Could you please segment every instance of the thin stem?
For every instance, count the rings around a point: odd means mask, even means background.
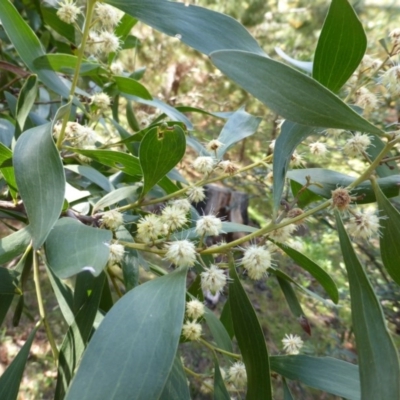
[[[67,111],[63,119],[62,126],[56,145],[59,150],[61,149],[63,140],[64,140],[66,126],[69,119],[71,108],[72,102],[77,85],[80,74],[80,70],[84,55],[84,51],[86,42],[89,35],[90,29],[90,22],[92,18],[94,12],[94,8],[97,0],[89,0],[87,4],[87,8],[86,12],[85,23],[81,43],[78,49],[77,54],[77,60],[72,82],[69,94],[69,106]]]
[[[203,379],[204,377],[204,375],[196,373],[192,370],[184,366],[183,367],[185,372],[199,379]]]
[[[124,245],[122,246],[126,247],[147,252],[151,252],[152,253],[161,255],[165,255],[166,251],[164,250],[154,248],[150,248],[145,245],[145,244],[136,243],[120,241],[118,243]]]
[[[331,204],[331,200],[328,200],[313,209],[307,211],[300,215],[293,218],[280,223],[276,224],[271,223],[265,227],[236,240],[214,248],[214,247],[201,251],[201,254],[206,254],[223,253],[229,249],[256,238],[259,236],[264,235],[275,230],[294,223],[300,221],[309,216],[330,206]]]
[[[210,349],[214,354],[215,352],[215,351],[229,356],[233,358],[241,360],[242,359],[241,355],[229,352],[220,348],[216,347],[212,345],[203,339],[201,337],[198,341]]]
[[[45,329],[47,337],[49,341],[55,362],[57,364],[59,355],[57,347],[49,325],[47,319],[42,296],[40,284],[40,278],[37,252],[33,252],[33,262],[34,280],[36,293],[38,304],[40,317]]]
[[[115,279],[115,275],[113,273],[110,269],[111,268],[107,268],[107,273],[117,294],[119,298],[122,298],[123,295],[120,289],[119,288],[117,283]]]
[[[143,202],[142,199],[139,200],[134,203],[123,206],[115,209],[120,212],[121,212],[136,208],[140,205],[144,206],[161,203],[184,194],[192,187],[190,185],[171,194],[158,198],[150,200]],[[262,165],[266,162],[272,160],[272,155],[269,155],[262,160],[255,162],[237,170],[233,175],[228,173],[220,175],[216,177],[207,179],[207,178],[200,181],[196,184],[194,186],[198,187],[218,181],[222,181],[233,176],[251,169],[257,166]]]

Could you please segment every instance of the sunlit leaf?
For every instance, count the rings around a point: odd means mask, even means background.
[[[162,32],[170,36],[176,37],[184,43],[205,54],[209,54],[213,51],[224,49],[240,49],[249,51],[260,54],[265,54],[256,41],[244,27],[238,22],[229,16],[200,7],[178,2],[172,2],[164,0],[106,0],[107,3],[118,8],[157,30]]]
[[[275,46],[275,50],[278,55],[287,62],[292,65],[308,73],[311,73],[313,68],[313,62],[312,62],[297,60],[291,57],[284,52],[281,48]]]
[[[185,301],[186,269],[182,268],[171,274],[155,279],[135,288],[122,297],[107,314],[89,343],[71,386],[65,400],[120,399],[157,399],[161,394],[173,367],[183,323]]]
[[[65,178],[63,166],[57,149],[53,141],[52,135],[51,124],[46,124],[29,130],[23,133],[19,138],[15,147],[13,160],[15,176],[19,191],[29,218],[29,231],[32,237],[33,246],[36,250],[41,247],[50,231],[60,216],[64,201],[65,183]]]
[[[32,108],[37,95],[38,89],[38,83],[36,75],[31,75],[25,82],[18,97],[16,108],[16,114],[17,128],[16,137],[18,138],[20,134],[24,129],[25,123]]]
[[[211,60],[223,73],[261,101],[272,110],[284,118],[300,124],[317,127],[358,130],[374,134],[381,135],[382,131],[363,118],[347,105],[338,97],[315,80],[282,63],[260,55],[243,51],[223,50],[210,54]]]
[[[350,286],[351,306],[351,311],[359,365],[362,399],[384,400],[400,398],[400,368],[397,350],[389,333],[381,306],[375,294],[371,284],[354,250],[348,235],[344,228],[339,212],[335,211],[339,237]]]
[[[129,198],[132,199],[138,197],[137,192],[138,188],[134,186],[125,186],[112,191],[103,197],[95,204],[93,208],[93,213],[100,209],[104,209],[104,208],[122,201]]]
[[[315,53],[313,67],[313,77],[322,84],[334,92],[336,92],[346,83],[358,66],[364,55],[367,45],[367,38],[361,23],[352,7],[347,0],[332,0],[331,4],[320,35]]]
[[[146,100],[152,100],[152,97],[144,85],[133,79],[126,77],[118,76],[114,76],[114,80],[119,91],[125,93],[132,95],[137,96]]]

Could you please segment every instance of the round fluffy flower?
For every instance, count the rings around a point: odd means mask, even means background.
[[[110,107],[111,101],[110,97],[105,93],[101,92],[100,93],[96,93],[92,96],[91,97],[91,103],[100,108],[100,109],[104,111],[108,109]]]
[[[190,212],[191,206],[190,202],[186,199],[178,199],[176,200],[175,200],[170,203],[172,206],[182,210],[186,213]]]
[[[113,7],[109,5],[101,3],[97,3],[96,6],[96,14],[99,19],[102,26],[109,28],[111,28],[118,24],[120,18],[119,16],[119,12]]]
[[[173,231],[183,226],[187,223],[186,211],[181,208],[180,208],[173,206],[168,206],[163,209],[162,214],[162,220],[166,226],[167,226],[169,231]]]
[[[207,143],[206,148],[208,151],[212,151],[215,152],[224,145],[219,141],[214,139]]]
[[[121,262],[124,256],[124,246],[116,243],[109,244],[109,248],[110,252],[109,253],[108,264],[111,265],[117,264]]]
[[[194,265],[196,258],[196,252],[195,245],[191,242],[187,240],[179,240],[181,241],[176,241],[169,244],[167,252],[165,258],[174,263],[177,267],[181,267],[188,266],[190,267]]]
[[[113,230],[115,230],[123,224],[123,214],[115,210],[111,210],[106,212],[102,215],[102,223],[107,227]]]
[[[100,43],[99,44],[99,50],[103,53],[108,54],[112,52],[116,52],[120,47],[120,43],[119,39],[114,33],[106,31],[102,31],[99,36]]]
[[[196,187],[196,186],[190,188],[187,193],[188,193],[188,197],[191,202],[197,203],[203,201],[205,198],[206,197],[205,192],[203,187]]]
[[[71,0],[65,0],[58,3],[59,7],[57,11],[57,15],[60,19],[62,21],[68,24],[72,24],[76,22],[78,16],[81,12],[80,7],[76,7],[76,3]]]
[[[269,237],[278,242],[283,243],[287,242],[287,241],[291,236],[293,232],[297,229],[295,224],[290,224],[283,227],[277,229],[273,231],[269,234]],[[289,219],[285,218],[280,222],[285,222]]]
[[[303,345],[303,341],[302,340],[298,335],[286,334],[284,339],[282,339],[283,347],[286,353],[287,354],[291,355],[295,355],[299,354],[299,350],[301,349]]]
[[[196,299],[194,299],[187,302],[186,307],[186,316],[194,320],[196,320],[200,318],[204,315],[205,311],[205,307],[203,303]]]
[[[397,94],[400,90],[400,65],[396,65],[387,70],[382,76],[382,82],[392,94]]]
[[[351,139],[347,140],[347,141],[343,148],[344,153],[349,156],[355,156],[359,154],[360,153],[365,152],[370,145],[371,141],[370,137],[366,134],[356,133]]]
[[[244,363],[240,361],[238,361],[233,364],[229,369],[228,376],[229,374],[229,381],[237,388],[242,388],[246,386],[247,382],[247,375]]]
[[[230,175],[233,175],[238,169],[238,168],[235,164],[228,160],[224,160],[219,163],[218,166],[220,168],[226,173]]]
[[[257,246],[253,245],[246,249],[242,261],[243,267],[247,270],[249,277],[254,280],[258,280],[265,276],[267,271],[271,266],[271,258],[269,250],[262,246]]]
[[[192,341],[199,340],[201,336],[202,332],[202,328],[200,324],[195,321],[186,321],[182,328],[182,334],[187,340]]]
[[[87,126],[83,126],[79,133],[79,136],[76,137],[77,144],[78,143],[82,145],[94,145],[97,139],[97,135],[95,131],[91,128]]]
[[[120,61],[115,61],[117,62],[113,62],[110,67],[111,72],[115,75],[122,75],[123,71],[124,70],[123,65]]]
[[[163,235],[164,231],[164,227],[163,223],[160,218],[160,217],[154,214],[149,214],[142,218],[141,218],[137,224],[137,233],[139,237],[144,239],[146,238],[151,241],[155,241],[158,237]]]
[[[367,89],[362,87],[357,91],[357,95],[356,104],[357,105],[361,107],[367,112],[371,111],[372,110],[377,107],[378,103],[378,99],[377,98],[374,94]]]
[[[209,268],[205,268],[205,270],[201,274],[201,286],[204,291],[208,291],[214,294],[221,291],[224,287],[227,281],[227,278],[223,270],[219,269],[215,264],[211,264]]]
[[[336,208],[340,211],[344,211],[348,209],[350,205],[352,199],[350,193],[347,189],[343,188],[338,188],[333,191],[332,192],[332,208]]]
[[[319,156],[325,156],[327,152],[327,150],[326,145],[322,143],[317,141],[310,144],[309,145],[310,150],[311,154]]]
[[[395,28],[389,33],[389,37],[393,45],[396,46],[400,44],[400,28]]]
[[[303,159],[301,155],[295,151],[294,151],[291,157],[291,165],[294,167],[298,167],[302,165],[303,165]]]
[[[210,236],[217,236],[220,232],[222,228],[222,223],[221,219],[213,215],[207,215],[198,219],[196,223],[196,232],[201,236],[205,235]]]
[[[101,40],[97,32],[93,31],[90,31],[89,34],[88,38],[85,44],[85,51],[89,54],[93,56],[97,54],[100,50],[100,44]]]
[[[212,157],[206,156],[200,156],[195,159],[193,163],[193,168],[198,172],[203,174],[207,174],[211,172],[214,168],[214,160]]]
[[[368,210],[363,213],[357,213],[357,215],[353,216],[350,221],[348,225],[348,230],[349,234],[355,237],[361,238],[368,239],[374,234],[378,234],[379,236],[380,230],[379,218],[372,210]]]

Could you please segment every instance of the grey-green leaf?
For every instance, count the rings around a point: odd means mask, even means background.
[[[19,255],[23,253],[28,246],[31,240],[31,237],[28,228],[25,227],[1,239],[0,240],[0,264],[4,264],[13,259]]]
[[[173,399],[186,400],[190,400],[190,396],[188,383],[187,378],[184,371],[183,366],[179,357],[178,353],[174,360],[174,362],[168,378],[161,395],[158,400],[169,400]]]
[[[352,7],[347,0],[332,0],[330,7],[319,38],[314,58],[313,69],[313,77],[323,85],[336,93],[347,81],[358,66],[364,55],[367,45],[367,38],[361,23]]]
[[[296,355],[294,356],[270,356],[271,369],[277,373],[291,380],[298,380],[311,387],[351,400],[361,400],[359,375],[357,366],[344,361],[328,357],[312,357],[304,355]]]
[[[272,400],[272,392],[270,374],[269,358],[264,336],[263,332],[254,309],[245,291],[242,286],[238,276],[233,262],[230,262],[230,276],[232,280],[229,286],[229,299],[233,324],[236,338],[246,367],[248,386],[246,400],[260,400],[258,399]]]
[[[356,178],[335,171],[319,168],[311,168],[309,169],[302,169],[292,170],[287,173],[288,178],[298,183],[303,186],[307,182],[306,178],[308,175],[311,179],[311,182],[318,183],[318,185],[310,185],[307,190],[312,192],[327,199],[331,198],[331,192],[339,187],[346,187],[352,183]],[[376,202],[376,198],[370,181],[365,181],[350,191],[353,197],[361,196],[356,201],[357,204],[364,204]],[[380,178],[377,181],[383,192],[388,197],[396,197],[399,193],[400,175],[394,175]]]
[[[397,350],[389,333],[381,306],[375,294],[371,284],[354,250],[351,242],[342,222],[339,212],[335,211],[340,243],[348,276],[350,288],[352,320],[357,350],[360,374],[362,400],[384,400],[400,398],[400,368]]]
[[[63,279],[70,277],[84,270],[92,272],[95,276],[99,275],[106,265],[109,257],[109,244],[112,238],[111,231],[87,226],[72,218],[62,218],[57,223],[52,230],[46,242],[46,255],[49,266],[57,277]]]
[[[233,352],[233,349],[231,339],[229,335],[221,321],[217,318],[213,312],[206,307],[204,317],[206,322],[210,330],[214,340],[217,346],[218,347],[229,352]]]
[[[17,355],[0,378],[0,398],[3,400],[16,400],[18,396],[19,389],[25,367],[26,362],[28,358],[31,346],[35,336],[37,330],[37,326],[31,333],[23,346]]]
[[[139,158],[144,178],[144,184],[142,194],[143,196],[151,189],[171,170],[175,167],[185,154],[186,144],[185,133],[177,124],[171,129],[166,129],[154,128],[148,131],[141,142],[139,150]]]
[[[223,73],[261,101],[272,110],[283,117],[297,123],[316,127],[333,128],[357,130],[379,135],[383,133],[380,129],[370,123],[359,115],[338,97],[315,80],[282,63],[260,55],[243,51],[222,50],[211,54],[210,57],[212,61]]]
[[[118,8],[148,25],[170,36],[176,37],[184,43],[205,54],[209,54],[214,51],[224,49],[240,49],[249,51],[260,54],[265,54],[256,41],[244,27],[238,22],[229,16],[200,7],[182,3],[163,0],[106,0],[107,3]]]
[[[400,213],[390,202],[382,192],[378,184],[373,184],[374,190],[378,204],[380,217],[381,234],[380,239],[380,250],[383,264],[390,275],[395,282],[400,286],[400,249],[399,245],[400,241]]]
[[[125,186],[112,191],[103,197],[95,204],[93,208],[93,213],[100,209],[104,209],[104,208],[117,203],[121,201],[129,198],[132,202],[138,197],[137,194],[138,188],[133,185],[131,186]]]
[[[220,369],[217,357],[214,356],[214,400],[230,400],[231,398],[226,388]]]
[[[90,341],[74,379],[65,400],[112,400],[159,399],[173,366],[183,323],[185,302],[186,269],[182,268],[174,272],[141,285],[133,289],[123,296],[107,314]]]
[[[15,176],[19,191],[29,218],[29,228],[32,238],[33,246],[36,250],[41,247],[60,215],[64,203],[65,181],[64,169],[57,149],[53,141],[52,135],[51,124],[49,123],[29,130],[23,133],[19,138],[15,147],[13,160]]]
[[[119,76],[115,76],[114,78],[117,87],[120,92],[132,95],[137,96],[146,100],[152,100],[152,96],[148,91],[146,87],[137,81],[131,78]]]
[[[38,81],[36,75],[30,75],[25,82],[18,97],[16,108],[16,119],[18,126],[18,133],[16,136],[18,137],[20,133],[24,130],[25,123],[28,116],[34,104],[37,95],[38,87]]]
[[[281,198],[285,183],[286,173],[288,169],[292,154],[300,143],[313,132],[314,128],[309,126],[302,125],[289,121],[285,121],[282,126],[280,134],[276,140],[274,150],[275,157],[273,159],[273,202],[275,215],[280,207]]]

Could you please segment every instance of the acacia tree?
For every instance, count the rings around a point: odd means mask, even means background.
[[[360,21],[347,0],[332,1],[317,44],[313,63],[300,62],[282,54],[290,66],[271,59],[242,25],[228,16],[195,6],[161,0],[89,0],[81,7],[67,0],[54,7],[34,2],[36,13],[48,27],[55,53],[48,54],[33,30],[9,0],[0,2],[0,20],[10,43],[4,51],[3,68],[26,79],[17,96],[4,92],[9,109],[1,118],[0,168],[3,178],[1,215],[18,222],[15,232],[0,240],[0,262],[18,261],[1,269],[0,315],[3,322],[15,296],[20,296],[17,308],[21,311],[25,284],[32,268],[40,319],[22,349],[0,379],[0,398],[16,399],[29,350],[39,326],[45,330],[58,371],[55,399],[189,399],[187,376],[200,380],[219,399],[230,399],[230,395],[252,399],[273,399],[271,373],[281,376],[286,400],[292,398],[285,379],[297,379],[312,387],[349,399],[394,399],[400,397],[399,362],[379,302],[348,236],[366,239],[379,234],[382,261],[391,279],[400,284],[399,262],[400,214],[388,199],[398,195],[399,174],[393,149],[400,140],[398,132],[379,119],[373,123],[366,119],[376,106],[376,98],[367,85],[377,83],[377,72],[384,71],[382,82],[387,85],[387,98],[399,94],[400,70],[387,64],[400,48],[400,32],[393,31],[386,61],[378,62],[365,56],[366,37]],[[130,32],[138,20],[209,56],[211,62],[228,77],[285,119],[271,155],[253,164],[239,167],[225,157],[228,149],[257,130],[261,119],[242,110],[230,113],[220,135],[203,146],[192,134],[193,125],[184,112],[208,113],[200,109],[170,106],[153,97],[140,81],[143,71],[127,72],[118,60],[118,51],[136,43]],[[350,290],[353,327],[357,349],[358,366],[333,358],[300,355],[301,338],[288,334],[283,341],[287,355],[269,355],[258,317],[241,283],[241,275],[259,281],[270,275],[277,279],[290,308],[306,332],[310,328],[294,289],[307,290],[270,261],[278,247],[317,280],[333,303],[340,301],[334,280],[320,266],[290,245],[289,239],[300,223],[324,210],[334,214]],[[225,180],[264,164],[272,164],[272,219],[259,228],[222,221],[217,215],[199,215],[192,205],[205,199],[204,185]],[[300,165],[297,147],[313,134],[321,139],[310,144],[311,154],[321,155],[327,151],[321,140],[326,131],[348,137],[343,150],[346,156],[363,159],[364,171],[356,178],[331,170],[290,167],[291,160]],[[48,276],[68,328],[61,346],[57,346],[47,319],[40,286],[42,273]],[[208,349],[215,365],[213,377],[193,372],[179,357],[180,342],[198,341]],[[184,157],[187,144],[199,154],[192,166],[204,178],[190,183],[175,168]],[[155,107],[163,112],[141,130],[131,106],[137,103]],[[220,319],[203,305],[204,292],[223,292],[228,296]],[[223,232],[242,232],[246,235],[229,243],[209,246],[207,239]],[[154,278],[140,285],[139,267],[152,271]],[[361,210],[356,204],[378,203],[379,213]],[[201,336],[204,323],[210,328],[212,342]],[[37,95],[54,101],[52,106],[37,104]],[[282,206],[281,199],[288,183],[291,199]],[[189,288],[186,283],[188,268],[197,276]],[[120,299],[113,305],[110,284]],[[220,363],[229,368],[227,376],[221,375]],[[148,206],[164,205],[158,212]]]

